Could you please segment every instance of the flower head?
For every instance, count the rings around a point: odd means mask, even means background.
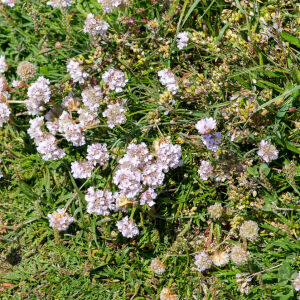
[[[240,228],[240,237],[248,240],[253,241],[257,240],[258,236],[258,230],[259,232],[258,224],[255,222],[250,220],[243,223]]]
[[[199,272],[203,272],[211,267],[212,263],[212,262],[209,256],[204,251],[199,254],[195,256],[195,265],[198,267],[196,268]]]
[[[94,144],[92,144],[87,147],[87,160],[91,162],[95,165],[98,163],[99,164],[102,166],[109,160],[109,156],[106,144],[102,144],[96,143]]]
[[[31,79],[35,76],[36,72],[36,67],[31,63],[27,61],[20,62],[17,68],[17,74],[22,80],[26,81]]]
[[[150,207],[154,205],[155,205],[154,199],[155,200],[157,196],[157,195],[153,189],[151,188],[145,191],[145,192],[141,194],[140,199],[140,204],[143,205],[147,204]]]
[[[264,161],[268,163],[278,158],[278,150],[270,143],[264,140],[262,140],[259,145],[259,150],[257,153]]]
[[[217,152],[218,150],[218,146],[221,142],[222,141],[222,137],[220,132],[216,132],[218,133],[207,134],[205,135],[201,135],[201,139],[204,145],[210,150],[214,152]]]
[[[294,288],[296,291],[300,291],[300,272],[299,272],[297,277],[294,279],[293,284]]]
[[[163,69],[163,70],[158,71],[159,81],[160,79],[161,84],[167,87],[168,91],[174,93],[172,94],[176,94],[179,88],[178,83],[175,76],[173,72],[167,69]]]
[[[88,13],[86,20],[85,19],[84,30],[82,30],[86,33],[88,33],[94,37],[99,36],[104,36],[109,27],[108,23],[95,17],[95,15],[90,13],[89,15]]]
[[[181,146],[176,144],[177,145],[174,145],[170,143],[164,143],[159,146],[159,148],[156,152],[158,156],[157,160],[157,164],[162,168],[164,172],[169,172],[167,171],[171,168],[173,169],[178,167],[182,165],[182,153]]]
[[[122,4],[122,0],[98,0],[98,4],[99,2],[102,6],[103,10],[109,13],[110,12],[114,9],[116,8]]]
[[[206,135],[210,133],[215,129],[216,129],[216,122],[213,118],[209,117],[211,118],[206,118],[202,119],[196,123],[195,127],[200,135]]]
[[[213,173],[213,168],[210,162],[202,160],[201,163],[199,170],[198,168],[198,173],[201,179],[203,180],[207,180]]]
[[[188,34],[188,32],[184,32],[186,31],[179,33],[177,36],[177,45],[178,49],[182,50],[183,48],[187,47],[189,39]]]
[[[62,8],[67,7],[72,5],[73,0],[51,0],[46,3],[54,8]]]
[[[209,206],[207,210],[208,212],[208,213],[212,219],[219,219],[222,215],[224,210],[221,204],[220,203],[216,203],[213,205]]]
[[[136,224],[131,220],[129,220],[128,215],[121,220],[116,223],[118,229],[122,234],[124,237],[131,238],[139,234],[139,230]]]
[[[212,260],[213,264],[219,267],[222,267],[226,265],[227,263],[228,265],[229,260],[229,256],[227,252],[217,252],[212,256]]]
[[[67,230],[70,224],[74,222],[74,218],[72,217],[67,213],[66,213],[64,208],[60,208],[62,209],[58,209],[51,214],[48,214],[49,221],[50,225],[53,229],[57,229],[59,231],[63,231]]]
[[[165,272],[165,266],[161,261],[159,258],[156,258],[152,260],[150,265],[152,272],[156,274],[161,275]]]
[[[76,161],[71,163],[71,171],[74,178],[86,179],[87,178],[91,177],[92,172],[94,169],[94,165],[89,161],[79,161],[81,162]]]
[[[3,73],[7,71],[8,67],[8,66],[7,64],[4,56],[0,56],[0,73]]]
[[[124,124],[126,122],[126,118],[125,114],[126,110],[123,106],[118,103],[110,105],[109,104],[107,108],[103,113],[103,117],[106,117],[108,122],[108,126],[111,128],[113,128],[118,125]]]
[[[80,62],[77,61],[71,58],[67,64],[67,70],[69,73],[74,82],[84,83],[86,78],[88,77],[88,73],[84,72],[84,69]]]
[[[0,127],[2,127],[5,122],[6,124],[9,120],[10,113],[11,113],[9,108],[7,104],[5,103],[1,103],[0,101]]]
[[[237,265],[241,265],[246,263],[248,259],[250,253],[243,249],[241,245],[234,245],[231,250],[230,257],[233,262]]]
[[[160,300],[178,300],[178,297],[170,288],[164,287],[161,292],[160,295]]]
[[[107,85],[108,85],[109,89],[114,91],[118,93],[121,92],[122,92],[123,89],[128,81],[126,78],[124,73],[118,70],[116,70],[112,68],[104,73],[102,76],[102,78]]]

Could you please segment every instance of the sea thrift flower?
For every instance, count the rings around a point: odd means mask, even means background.
[[[19,0],[1,0],[2,3],[7,5],[11,7],[14,7],[16,2]]]
[[[258,230],[259,232],[258,224],[255,222],[250,220],[243,223],[240,228],[240,237],[244,239],[247,239],[253,242],[253,241],[257,240],[258,236]]]
[[[46,3],[54,8],[62,8],[67,7],[72,5],[73,0],[51,0]]]
[[[43,133],[42,128],[44,125],[44,117],[37,117],[34,119],[32,119],[29,121],[30,125],[29,129],[27,131],[31,138],[35,140],[36,143],[43,140],[44,132]]]
[[[160,295],[160,300],[177,300],[179,299],[177,295],[170,289],[166,287],[164,287],[161,292]]]
[[[101,101],[103,97],[101,90],[99,86],[94,86],[96,87],[90,87],[83,90],[81,94],[84,105],[92,112],[97,112],[98,109],[100,105],[100,101]]]
[[[97,18],[96,18],[94,14],[90,13],[91,14],[88,14],[86,19],[85,22],[83,31],[86,33],[88,33],[94,37],[98,35],[102,36],[103,35],[105,34],[109,27],[108,23]]]
[[[162,185],[165,175],[163,171],[163,169],[161,165],[157,163],[151,163],[153,164],[149,164],[144,167],[142,175],[143,175],[143,184],[146,185],[147,185],[153,188],[157,188],[157,187]]]
[[[28,94],[28,103],[26,103],[26,106],[30,115],[37,115],[40,111],[44,109],[42,105],[45,103],[49,102],[50,98],[51,92],[49,87],[50,81],[42,76],[41,76],[33,83],[32,83],[28,89],[27,96]]]
[[[104,11],[108,12],[108,13],[122,4],[122,0],[98,0],[98,3],[100,3]]]
[[[207,210],[209,215],[210,215],[211,218],[215,219],[219,219],[222,215],[224,210],[221,204],[220,203],[216,203],[213,205],[209,206]]]
[[[84,83],[86,78],[88,77],[88,73],[84,72],[84,70],[83,66],[81,66],[80,62],[77,61],[71,58],[67,64],[67,70],[71,77],[74,82]]]
[[[7,104],[5,103],[1,103],[0,101],[0,127],[2,127],[5,122],[6,124],[9,120],[10,113],[11,113],[9,108]]]
[[[7,82],[6,78],[2,75],[0,73],[0,97],[2,92],[3,93],[7,88]]]
[[[129,209],[128,208],[134,205],[136,206],[138,204],[135,200],[127,198],[123,193],[119,193],[118,192],[114,193],[114,198],[116,201],[116,209],[119,210],[123,210],[121,211],[125,212]]]
[[[297,277],[294,279],[293,284],[294,288],[296,291],[300,291],[300,272],[299,272]]]
[[[102,145],[98,143],[94,143],[96,144],[92,144],[87,147],[87,154],[86,159],[92,163],[93,165],[100,164],[102,167],[109,159],[109,154],[107,149],[107,145],[105,144]]]
[[[86,179],[87,178],[91,177],[92,171],[94,170],[94,166],[91,162],[87,161],[79,161],[81,162],[76,161],[71,163],[71,171],[74,178]]]
[[[91,111],[86,108],[80,108],[78,111],[78,115],[79,115],[78,119],[79,123],[80,127],[82,131],[86,131],[88,128],[85,127],[92,127],[100,123],[99,119],[97,117],[96,113],[91,112]]]
[[[107,85],[108,85],[109,89],[114,91],[118,93],[121,92],[122,92],[123,89],[128,81],[128,79],[126,79],[125,75],[123,72],[116,70],[112,68],[104,73],[102,76],[102,78]]]
[[[50,133],[54,135],[58,132],[59,128],[59,124],[58,120],[53,120],[55,121],[48,121],[46,122],[46,126]]]
[[[216,122],[213,118],[209,117],[211,118],[206,118],[202,119],[196,123],[195,127],[200,135],[205,135],[211,133],[211,131],[215,129],[216,127]]]
[[[97,215],[108,216],[110,213],[110,211],[114,211],[115,207],[114,198],[111,192],[107,190],[95,190],[93,186],[88,189],[88,193],[85,196],[85,200],[88,202],[87,207],[87,212],[90,214],[94,213]]]
[[[156,259],[153,259],[150,265],[150,267],[153,273],[160,275],[162,275],[165,271],[165,266],[161,261],[159,258],[154,258]]]
[[[3,73],[7,71],[8,67],[8,66],[7,64],[4,56],[0,56],[0,73]]]
[[[117,221],[116,225],[118,229],[122,234],[124,237],[131,238],[139,234],[139,230],[136,224],[131,220],[129,220],[128,216],[127,216],[122,219],[123,220]]]
[[[17,75],[24,81],[30,80],[31,79],[35,76],[36,72],[36,67],[31,63],[27,61],[20,62],[17,68]]]
[[[262,140],[259,145],[259,150],[257,153],[264,161],[268,163],[278,158],[278,150],[270,143],[264,140]]]
[[[245,250],[243,249],[241,245],[236,245],[232,247],[230,255],[231,260],[237,265],[242,265],[246,263],[248,259],[249,255],[249,253]]]
[[[186,47],[187,47],[189,39],[188,34],[187,32],[182,32],[177,35],[177,47],[181,50]]]
[[[182,159],[181,161],[182,153],[181,146],[179,145],[174,145],[170,143],[164,143],[160,145],[160,146],[156,153],[157,153],[158,157],[157,160],[157,164],[162,168],[164,172],[169,172],[167,171],[171,168],[173,169],[178,167],[182,165]]]
[[[229,260],[229,256],[227,252],[219,252],[215,253],[212,257],[212,260],[213,264],[219,267],[222,267],[226,265],[227,263],[228,265]]]
[[[140,171],[138,170],[132,170],[128,168],[121,168],[116,171],[116,172],[113,178],[113,180],[114,184],[118,186],[118,187],[124,195],[129,198],[133,198],[138,195],[141,191],[142,187],[141,183],[142,175]]]
[[[218,146],[221,142],[222,141],[222,137],[220,132],[217,132],[217,133],[202,135],[201,134],[201,139],[203,143],[208,149],[214,151],[212,152],[217,152],[218,150]]]
[[[22,86],[22,81],[17,80],[13,80],[12,82],[12,86],[15,88],[21,88]]]
[[[158,71],[158,73],[159,79],[162,85],[166,86],[169,92],[172,92],[172,94],[176,94],[179,88],[176,78],[173,72],[167,69],[165,69]]]
[[[213,168],[210,162],[202,160],[201,163],[199,170],[198,168],[198,173],[200,177],[203,180],[207,180],[211,175],[212,177],[213,172]]]
[[[211,267],[212,263],[212,262],[208,255],[207,255],[204,251],[199,254],[195,256],[195,265],[198,267],[196,268],[199,272],[203,272]]]
[[[109,105],[108,105],[107,109],[103,112],[103,117],[106,117],[107,119],[108,125],[110,128],[114,128],[115,126],[123,124],[126,122],[126,118],[125,114],[126,110],[123,106],[118,103],[115,104]]]
[[[157,196],[157,195],[153,189],[151,188],[145,191],[145,192],[141,194],[140,199],[140,204],[143,205],[147,204],[150,208],[151,207],[156,204],[155,203],[153,200],[155,200]]]
[[[57,229],[59,231],[63,231],[67,230],[70,224],[74,222],[74,218],[72,217],[67,213],[66,213],[64,208],[60,208],[62,209],[58,209],[51,214],[48,214],[49,221],[50,225],[53,229]]]
[[[57,142],[55,137],[51,134],[45,134],[42,140],[36,141],[37,145],[37,151],[42,154],[43,154],[43,160],[47,161],[52,160],[56,160],[60,159],[65,156],[65,152],[64,150],[57,147],[56,142]]]

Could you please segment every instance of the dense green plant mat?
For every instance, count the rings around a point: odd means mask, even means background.
[[[181,0],[174,1],[138,0],[124,1],[110,11],[107,7],[116,1],[90,1],[73,0],[70,6],[60,8],[52,7],[69,1],[46,1],[20,0],[10,7],[15,1],[0,0],[0,87],[0,136],[0,159],[0,299],[274,299],[297,299],[300,290],[299,169],[300,23],[300,7],[295,1]],[[129,152],[130,145],[145,143],[149,153],[139,153],[125,163],[127,172],[135,164],[134,174],[144,178],[130,181],[128,189],[135,195],[116,199],[116,192],[122,192],[122,178],[117,184],[116,175],[122,168],[120,159]],[[88,166],[92,174],[81,177],[83,171],[73,163],[85,161],[89,154],[88,146],[95,143],[107,146],[108,159]],[[52,134],[44,123],[41,128],[45,136],[32,138],[32,120],[41,117],[55,125],[61,117],[63,110],[71,116],[66,128]],[[91,187],[111,193],[112,207],[97,215],[88,205]],[[37,111],[30,107],[31,91],[41,76],[48,80],[49,98],[44,95]],[[95,87],[100,94],[95,111],[80,101],[87,87]],[[157,195],[154,205],[140,202],[139,197],[151,184]],[[157,174],[145,184],[146,155],[150,155]],[[105,73],[112,69],[119,71],[121,85],[114,87],[114,79],[105,80]],[[85,21],[91,12],[102,25],[101,30],[86,26]],[[116,105],[122,110],[113,121],[107,116],[110,105]],[[80,131],[75,142],[67,135],[71,125]],[[43,141],[57,147],[47,152],[48,158],[39,145]],[[127,216],[132,228],[125,234],[120,222]],[[72,218],[63,231],[55,222],[68,217]],[[82,73],[77,79],[70,69],[70,59]],[[80,108],[93,118],[90,124],[80,118]],[[167,158],[160,153],[164,144],[172,153]],[[62,106],[71,92],[74,101],[68,106]],[[22,69],[19,64],[25,61],[32,63]],[[50,217],[60,208],[63,214]],[[160,175],[164,181],[153,183]],[[171,73],[157,73],[167,68]]]

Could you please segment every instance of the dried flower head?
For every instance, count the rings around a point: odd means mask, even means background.
[[[212,263],[212,261],[208,255],[204,251],[199,254],[195,256],[195,262],[194,262],[197,267],[196,269],[200,272],[203,272],[211,267]]]
[[[230,257],[233,262],[237,265],[241,265],[246,263],[248,259],[250,253],[243,249],[241,245],[234,245],[231,250]]]
[[[108,125],[110,128],[114,128],[115,126],[123,124],[126,122],[126,118],[125,114],[126,110],[123,106],[118,103],[115,104],[109,105],[108,105],[107,109],[103,112],[103,117],[106,117],[107,119]]]
[[[139,230],[136,224],[126,216],[122,220],[118,221],[117,221],[116,225],[118,229],[122,234],[124,237],[131,238],[139,234]]]
[[[64,208],[60,208],[62,209],[58,209],[51,214],[48,214],[49,221],[50,225],[53,229],[57,229],[59,231],[63,231],[67,230],[70,224],[74,222],[74,218],[72,217],[67,213],[66,213]]]
[[[213,168],[210,162],[203,160],[201,162],[200,168],[198,169],[198,173],[200,177],[203,180],[207,180],[211,175],[212,177],[213,172]]]
[[[178,300],[178,297],[170,288],[164,287],[161,292],[160,295],[160,300]]]
[[[3,73],[7,71],[8,67],[8,66],[7,64],[4,56],[0,56],[0,73]]]
[[[264,161],[268,163],[278,158],[278,150],[270,143],[264,140],[262,140],[259,145],[259,150],[257,153]]]
[[[165,266],[162,261],[158,258],[156,258],[152,260],[150,265],[152,272],[156,274],[161,275],[165,272]]]
[[[101,90],[99,86],[94,86],[96,87],[90,87],[83,90],[81,94],[82,96],[82,100],[85,106],[92,112],[97,112],[98,108],[103,97]]]
[[[258,236],[258,234],[259,228],[257,223],[253,221],[250,220],[243,223],[240,228],[240,237],[244,239],[249,239],[247,240],[253,241],[257,240]]]
[[[222,267],[226,265],[227,263],[228,265],[229,260],[229,256],[227,252],[217,252],[212,256],[212,260],[213,264],[219,267]]]
[[[221,218],[222,215],[224,210],[221,204],[220,203],[216,203],[213,205],[209,206],[207,210],[208,212],[208,213],[212,219],[217,219]]]
[[[31,79],[35,76],[36,72],[36,67],[31,63],[27,61],[20,62],[17,68],[17,75],[24,81],[30,80]]]

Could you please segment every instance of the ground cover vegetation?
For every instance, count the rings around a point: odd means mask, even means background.
[[[11,299],[298,299],[300,290],[299,183],[300,7],[297,1],[199,0],[43,0],[0,0],[0,263],[0,299]]]

